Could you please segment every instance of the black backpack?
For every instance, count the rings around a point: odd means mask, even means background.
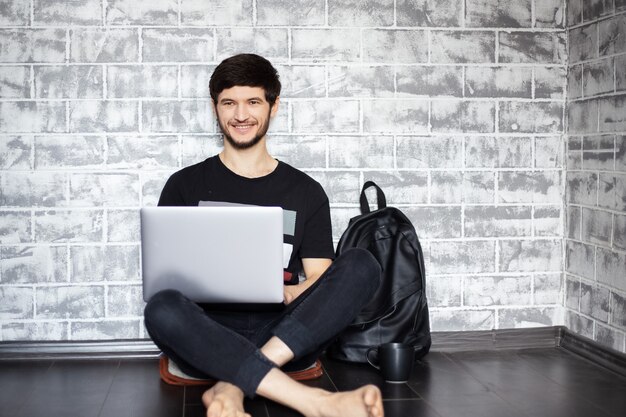
[[[336,251],[337,257],[348,249],[357,247],[366,249],[372,253],[382,266],[382,279],[380,287],[372,299],[353,321],[328,348],[327,355],[331,358],[354,362],[366,362],[366,353],[369,348],[390,342],[403,342],[414,346],[416,360],[427,354],[431,345],[428,308],[425,290],[425,271],[422,250],[415,229],[408,218],[397,208],[386,206],[386,200],[382,189],[371,180],[364,184],[360,197],[360,206],[362,214],[351,219],[347,228],[341,237]],[[365,192],[368,187],[375,187],[377,193],[378,209],[371,213]]]

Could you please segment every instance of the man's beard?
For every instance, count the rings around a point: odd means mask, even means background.
[[[232,147],[236,149],[241,150],[249,149],[257,145],[261,141],[268,131],[270,119],[271,109],[264,124],[259,126],[257,133],[251,140],[244,142],[239,142],[235,141],[233,137],[229,134],[227,129],[223,126],[218,115],[217,120],[218,120],[218,124],[225,138]]]

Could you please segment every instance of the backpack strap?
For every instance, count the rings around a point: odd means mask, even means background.
[[[366,181],[363,186],[360,197],[360,205],[361,213],[365,214],[370,212],[370,209],[366,194],[365,192],[367,188],[374,187],[376,188],[377,196],[378,209],[385,208],[387,205],[385,195],[381,188],[377,184],[372,181]]]

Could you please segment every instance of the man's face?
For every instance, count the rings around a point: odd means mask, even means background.
[[[226,139],[231,146],[237,149],[248,149],[259,143],[265,136],[269,127],[269,122],[278,109],[278,98],[272,107],[265,98],[265,90],[260,87],[235,86],[221,92],[215,105],[215,111],[219,125]]]

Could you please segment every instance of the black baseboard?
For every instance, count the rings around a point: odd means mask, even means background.
[[[626,377],[626,355],[617,351],[603,347],[596,342],[573,333],[563,326],[548,327],[516,329],[503,329],[487,331],[433,332],[431,352],[448,352],[550,348],[561,348]],[[161,352],[150,340],[140,340],[53,342],[0,342],[0,360],[69,360],[126,359],[156,359]]]
[[[476,351],[481,350],[499,350],[544,348],[557,347],[562,327],[557,326],[555,327],[527,328],[519,329],[504,329],[485,331],[437,332],[431,333],[432,339],[432,344],[431,351],[444,352]]]
[[[592,340],[576,334],[562,327],[559,347],[560,347],[623,376],[626,376],[626,354],[607,348]]]
[[[122,359],[141,358],[156,358],[159,353],[158,348],[148,339],[141,340],[55,342],[8,342],[0,343],[0,360],[69,359],[105,359],[118,358]],[[557,347],[560,335],[561,327],[544,327],[542,328],[514,329],[483,331],[439,332],[432,332],[432,344],[431,351],[447,352],[508,349],[541,348]]]
[[[53,342],[0,342],[0,361],[5,360],[71,360],[82,359],[86,360],[105,359],[156,359],[160,353],[159,349],[149,340],[137,340],[97,341]]]
[[[605,347],[594,341],[574,333],[563,326],[519,329],[506,329],[486,331],[456,332],[432,332],[433,343],[431,351],[444,352],[483,351],[515,349],[554,348],[561,348],[621,375],[626,376],[626,354]]]

